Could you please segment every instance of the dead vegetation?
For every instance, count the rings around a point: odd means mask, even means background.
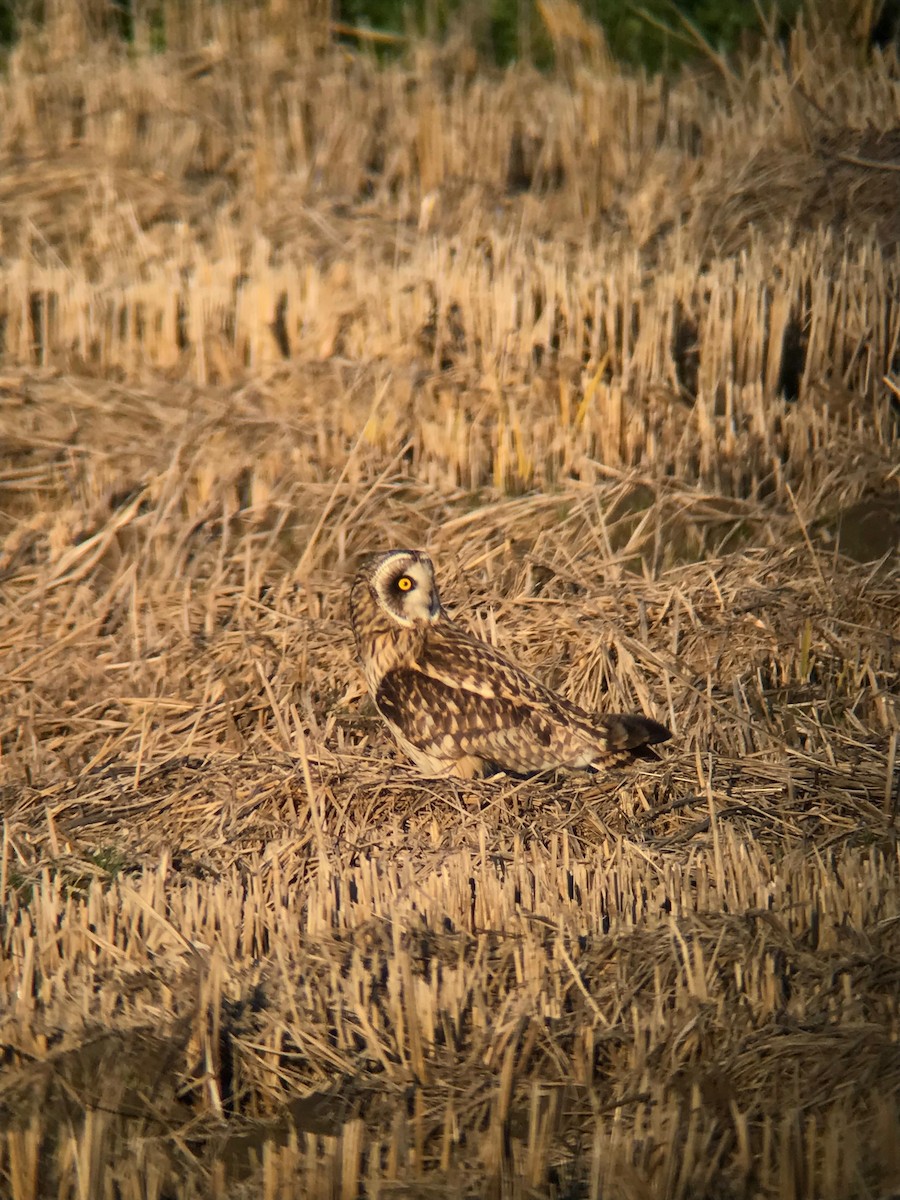
[[[900,102],[896,59],[803,34],[725,76],[665,83],[617,74],[593,35],[570,36],[558,76],[474,71],[462,53],[420,47],[389,68],[332,49],[313,11],[305,41],[279,24],[274,3],[265,37],[239,42],[222,6],[203,10],[219,40],[192,54],[127,58],[111,46],[74,65],[49,35],[18,48],[0,92],[0,213],[5,261],[0,283],[0,778],[4,824],[0,868],[0,1193],[32,1197],[653,1197],[884,1197],[900,1188],[900,863],[898,859],[898,260],[893,132]],[[396,755],[363,695],[345,615],[347,580],[358,552],[402,543],[429,547],[448,603],[485,636],[586,706],[646,710],[676,732],[661,761],[622,776],[422,782]]]

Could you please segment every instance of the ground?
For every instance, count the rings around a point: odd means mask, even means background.
[[[713,77],[629,78],[569,44],[559,77],[515,67],[502,75],[426,47],[388,67],[322,44],[304,49],[277,27],[250,44],[224,26],[192,56],[98,49],[61,64],[51,37],[22,45],[2,86],[3,375],[0,381],[0,797],[4,821],[0,882],[0,1194],[38,1196],[204,1197],[885,1197],[900,1189],[900,862],[898,858],[898,260],[892,118],[898,102],[897,63],[819,31]],[[364,693],[346,613],[348,586],[360,553],[404,544],[428,549],[454,616],[587,708],[646,712],[674,731],[658,758],[621,773],[424,781],[393,746]]]

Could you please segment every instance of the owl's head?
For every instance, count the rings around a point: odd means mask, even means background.
[[[424,552],[403,549],[368,556],[361,564],[358,579],[364,579],[379,608],[398,624],[406,628],[432,624],[442,616],[442,609],[435,579],[433,563]]]

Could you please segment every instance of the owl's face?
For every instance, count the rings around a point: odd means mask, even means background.
[[[369,586],[378,606],[400,626],[410,628],[434,623],[442,614],[441,604],[435,580],[432,562],[426,554],[411,550],[397,550],[374,556],[365,563]]]

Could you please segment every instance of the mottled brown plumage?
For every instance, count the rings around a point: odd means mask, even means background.
[[[560,767],[602,769],[632,760],[647,746],[670,737],[667,728],[643,716],[588,713],[522,671],[490,645],[463,631],[442,608],[430,558],[418,551],[398,550],[366,557],[350,590],[351,619],[368,687],[377,708],[404,751],[425,775],[454,775],[468,779],[494,766],[522,775]]]

